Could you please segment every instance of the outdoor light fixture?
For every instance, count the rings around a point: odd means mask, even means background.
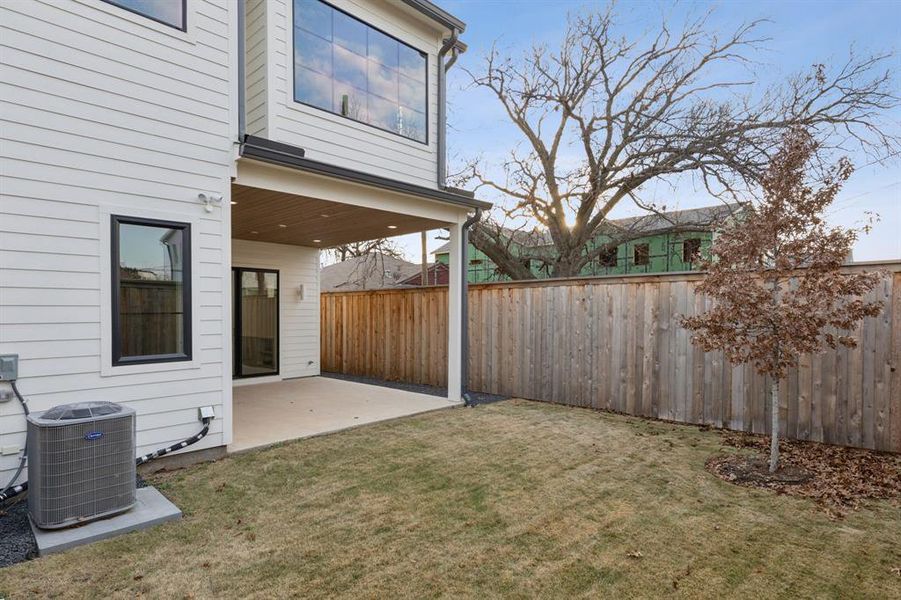
[[[299,284],[298,288],[297,289],[297,295],[299,300],[304,300],[305,292],[304,284]]]
[[[231,205],[237,205],[238,203],[239,202],[233,201],[231,201]]]
[[[198,193],[198,201],[204,206],[204,210],[208,213],[212,212],[215,205],[221,205],[223,198],[221,194],[211,193],[202,193]]]
[[[388,225],[387,228],[390,229],[397,229],[397,226],[395,225]]]
[[[287,225],[285,224],[278,224],[278,227],[281,228],[287,228]]]
[[[319,243],[322,241],[319,239],[312,239],[313,243]]]

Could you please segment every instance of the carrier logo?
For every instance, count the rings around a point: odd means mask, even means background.
[[[84,439],[88,441],[92,441],[97,440],[103,437],[103,432],[99,431],[93,431],[85,434]]]

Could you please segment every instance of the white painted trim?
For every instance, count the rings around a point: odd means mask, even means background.
[[[229,35],[228,42],[229,62],[228,66],[229,80],[228,92],[229,98],[229,130],[233,141],[240,143],[239,134],[239,112],[241,108],[239,104],[239,87],[244,85],[244,81],[238,81],[239,62],[244,60],[244,56],[238,56],[238,36],[245,33],[238,30],[238,13],[239,4],[233,0],[229,5],[228,16],[228,25]]]
[[[273,139],[276,126],[277,89],[276,85],[278,66],[275,56],[275,36],[277,15],[275,8],[275,3],[265,0],[266,5],[265,10],[266,25],[265,42],[266,80],[265,84],[267,101],[266,112],[266,129],[265,134],[268,138]],[[293,21],[289,20],[286,32],[286,37],[293,39]],[[292,65],[291,71],[293,75],[293,51],[286,54],[286,61]],[[286,87],[290,87],[293,92],[293,77],[290,81],[286,81]],[[288,5],[294,4],[291,0],[287,0]],[[293,18],[293,13],[289,13],[289,19]]]
[[[462,365],[461,360],[462,338],[462,301],[461,296],[464,270],[461,264],[462,224],[458,222],[449,226],[450,254],[449,266],[448,303],[448,367],[447,371],[448,385],[448,401],[453,402],[460,402],[462,398]]]
[[[233,315],[232,298],[233,289],[231,284],[232,270],[231,205],[231,187],[230,180],[226,180],[224,187],[227,191],[224,196],[221,209],[222,225],[222,275],[223,279],[222,306],[222,395],[223,444],[227,445],[233,442],[233,402],[232,383],[233,347],[232,324]]]
[[[200,322],[200,293],[199,288],[200,258],[200,216],[188,216],[183,213],[151,211],[130,206],[102,205],[99,210],[100,268],[100,338],[101,345],[100,368],[101,377],[107,377],[142,373],[192,369],[198,369],[202,366],[199,340]],[[192,360],[186,361],[112,366],[112,343],[111,304],[112,300],[111,279],[111,215],[117,215],[189,223],[191,227],[191,337]]]
[[[114,17],[126,20],[136,25],[147,28],[192,45],[196,45],[196,2],[191,0],[186,1],[186,31],[180,30],[122,7],[100,0],[76,0],[76,1]]]

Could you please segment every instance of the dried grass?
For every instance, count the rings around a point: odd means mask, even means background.
[[[889,597],[898,591],[899,577],[890,569],[901,566],[901,516],[896,506],[882,500],[870,500],[839,523],[828,518],[813,500],[728,484],[705,471],[704,460],[722,448],[720,434],[694,428],[539,403],[511,401],[473,409],[445,411],[293,443],[153,477],[151,481],[186,512],[181,521],[0,570],[0,598],[220,598],[625,597]]]

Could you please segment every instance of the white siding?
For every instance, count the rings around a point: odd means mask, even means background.
[[[98,0],[34,0],[0,3],[0,277],[0,352],[20,354],[20,388],[35,412],[73,401],[106,400],[127,403],[138,411],[138,443],[141,453],[185,437],[198,430],[197,406],[214,405],[217,416],[210,433],[196,448],[218,446],[229,441],[223,433],[230,410],[230,389],[222,366],[228,349],[222,334],[230,329],[223,295],[227,289],[228,219],[219,208],[207,214],[197,202],[198,191],[221,193],[228,208],[233,127],[229,29],[232,3],[190,0],[188,33],[180,32]],[[197,366],[103,375],[101,365],[111,360],[101,350],[105,306],[100,297],[110,282],[100,275],[107,256],[102,241],[109,224],[103,212],[127,213],[132,209],[164,214],[173,220],[196,220],[195,236],[199,249],[193,279],[197,292],[198,329],[192,342]],[[0,447],[22,446],[25,426],[17,402],[0,404]],[[0,481],[5,482],[18,456],[0,456]]]
[[[238,267],[279,270],[279,336],[279,378],[286,378],[319,375],[320,345],[319,265],[319,249],[288,245],[256,242],[234,239],[232,243],[232,265]],[[299,285],[304,285],[303,300],[299,294]]]
[[[266,56],[269,45],[267,38],[267,27],[266,0],[247,0],[246,4],[245,29],[245,87],[246,133],[266,138],[268,134],[267,111],[267,65]]]
[[[331,113],[294,102],[292,77],[293,37],[291,0],[270,0],[267,4],[271,63],[269,71],[269,139],[305,148],[307,158],[424,186],[436,188],[437,154],[437,56],[441,43],[442,32],[423,25],[389,2],[373,0],[329,0],[334,6],[428,54],[428,144],[417,142]]]

